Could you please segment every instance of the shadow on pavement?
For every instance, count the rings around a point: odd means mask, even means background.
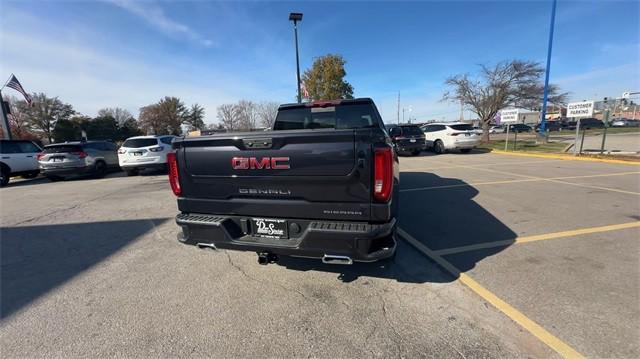
[[[5,318],[50,291],[63,284],[77,275],[90,268],[168,220],[164,218],[48,225],[9,227],[0,228],[0,318]]]
[[[499,241],[513,242],[517,234],[472,199],[478,194],[478,190],[459,179],[440,177],[434,174],[422,172],[401,172],[401,190],[416,188],[436,186],[450,186],[445,188],[400,192],[400,227],[409,234],[429,248],[435,251],[463,246],[478,245],[485,243]],[[471,251],[455,255],[455,260],[445,257],[463,273],[475,267],[476,263],[505,249],[508,245],[477,251]]]
[[[497,241],[513,242],[516,234],[473,200],[479,192],[462,180],[451,178],[443,178],[433,174],[421,172],[401,172],[401,189],[419,188],[433,186],[455,186],[447,189],[435,189],[400,193],[400,227],[432,250],[438,250]],[[436,283],[449,282],[455,279],[441,268],[401,239],[398,239],[398,248],[395,259],[373,263],[356,263],[352,266],[326,265],[317,260],[285,257],[281,257],[278,264],[293,270],[307,271],[311,270],[338,273],[338,279],[344,282],[350,282],[362,276],[393,279],[399,282],[420,283],[429,282]],[[472,269],[476,263],[503,250],[505,246],[457,254],[451,259],[447,258],[462,272]]]

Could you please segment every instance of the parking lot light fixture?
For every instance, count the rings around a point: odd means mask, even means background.
[[[295,44],[296,56],[296,62],[297,84],[297,102],[301,104],[301,95],[300,72],[299,57],[298,42],[297,27],[297,23],[302,20],[303,14],[301,13],[293,13],[293,12],[289,14],[289,20],[294,22],[294,27]]]

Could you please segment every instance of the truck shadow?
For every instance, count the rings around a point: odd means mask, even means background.
[[[99,222],[9,227],[0,228],[0,319],[4,319],[25,306],[99,263],[111,255],[128,245],[167,220],[166,218],[112,221]]]
[[[475,267],[476,263],[503,250],[513,242],[517,235],[503,223],[472,199],[478,194],[478,190],[461,180],[453,178],[443,178],[431,173],[417,172],[401,172],[399,227],[433,251],[443,250],[465,246],[475,246],[497,241],[504,241],[501,246],[478,250],[471,250],[443,256],[461,272],[465,272]],[[360,277],[374,277],[392,279],[399,282],[420,283],[428,282],[439,283],[450,282],[456,279],[451,275],[402,239],[398,237],[398,250],[394,259],[375,263],[356,263],[351,266],[326,265],[317,260],[290,258],[281,258],[278,264],[293,270],[307,271],[312,270],[336,273],[341,281],[350,282]]]

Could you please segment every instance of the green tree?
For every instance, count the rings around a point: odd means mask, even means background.
[[[315,60],[311,68],[306,70],[302,77],[302,81],[309,96],[303,96],[311,100],[322,100],[349,99],[353,98],[353,87],[344,79],[346,75],[345,66],[346,62],[341,55],[328,54],[320,57]]]
[[[90,121],[89,122],[86,129],[87,138],[93,140],[115,140],[117,136],[118,132],[118,124],[115,118],[111,116],[104,116],[102,117],[97,117]]]
[[[132,114],[128,110],[118,107],[111,108],[103,108],[98,111],[98,117],[113,117],[119,125],[123,125],[127,121],[134,118]]]
[[[34,93],[32,105],[25,108],[25,113],[29,120],[31,127],[42,132],[43,136],[51,143],[53,140],[53,131],[58,120],[68,120],[75,112],[70,104],[64,103],[56,97],[52,98],[48,97],[43,93]]]
[[[53,137],[55,142],[76,141],[82,139],[82,131],[87,129],[88,125],[92,118],[82,115],[76,115],[78,116],[73,116],[69,119],[61,119],[57,121],[53,131]]]
[[[177,97],[165,97],[155,104],[147,106],[141,108],[138,123],[141,130],[145,133],[159,135],[180,135],[182,132],[181,126],[184,122],[186,117],[187,111],[183,103]]]
[[[202,130],[205,128],[204,117],[205,111],[203,107],[196,103],[191,106],[190,110],[188,110],[185,119],[185,123],[188,127],[188,131]]]
[[[137,122],[134,118],[130,118],[123,123],[118,126],[118,132],[114,140],[119,141],[123,141],[130,137],[142,135],[143,134],[139,127]]]

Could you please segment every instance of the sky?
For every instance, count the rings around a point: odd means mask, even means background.
[[[177,96],[188,105],[198,103],[206,108],[206,123],[216,123],[216,106],[244,99],[284,103],[295,102],[296,90],[294,36],[288,12],[305,13],[299,28],[301,72],[310,67],[316,57],[331,53],[342,55],[346,61],[346,80],[353,85],[355,97],[373,97],[385,122],[396,122],[398,91],[405,115],[418,121],[459,119],[459,105],[442,101],[445,78],[457,74],[476,74],[479,65],[514,59],[537,61],[544,64],[546,60],[552,1],[416,1],[408,2],[386,1],[367,2],[317,1],[276,2],[270,1],[142,1],[120,0],[88,1],[0,0],[0,78],[7,78],[14,72],[28,92],[43,92],[73,105],[77,111],[93,117],[103,107],[124,107],[137,116],[140,107],[156,102],[164,96]],[[578,1],[558,0],[549,80],[578,101],[620,96],[624,91],[640,91],[640,1]],[[7,88],[2,94],[19,95]],[[475,117],[468,110],[464,118]]]

